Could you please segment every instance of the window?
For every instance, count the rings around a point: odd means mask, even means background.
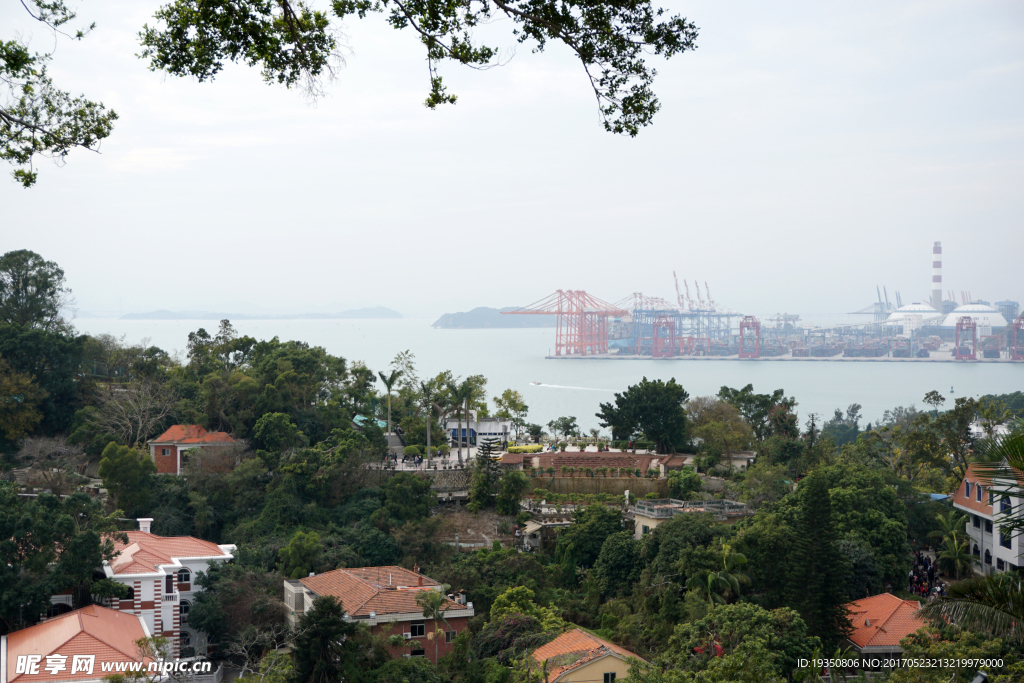
[[[453,643],[457,636],[457,631],[445,631],[445,643]]]
[[[181,600],[179,604],[179,608],[180,620],[183,623],[187,621],[189,610],[190,612],[191,602],[188,600]]]
[[[991,554],[990,550],[986,549],[984,555],[984,563],[991,566],[992,562]]]
[[[989,490],[988,501],[988,505],[993,507],[994,503],[994,494],[991,488]]]
[[[972,554],[976,557],[980,557],[980,553],[978,545],[974,544]]]
[[[981,526],[981,518],[977,515],[972,515],[973,526],[976,528],[980,528]]]
[[[985,519],[985,532],[988,533],[992,533],[993,531],[993,524],[991,520],[990,520]]]
[[[969,499],[971,495],[971,486],[972,486],[970,482],[965,480],[964,484],[965,488],[965,497]]]
[[[191,638],[189,633],[183,631],[180,635],[180,646],[182,650],[191,646]]]
[[[422,648],[417,650],[413,650],[410,652],[410,656],[413,657],[423,657],[425,656],[425,652]]]
[[[1009,497],[1003,496],[1000,502],[1000,513],[1006,513],[1010,512],[1011,507]]]
[[[166,575],[165,588],[165,594],[169,595],[174,592],[174,575],[170,574]]]
[[[642,528],[642,534],[645,535],[649,533],[650,529],[647,525],[643,525]]]
[[[1001,531],[1000,536],[1000,546],[1009,549],[1011,548],[1011,538],[1009,534],[1005,531]]]
[[[423,637],[425,634],[425,622],[413,622],[410,627],[410,632],[412,637]]]
[[[191,571],[187,568],[183,568],[177,572],[177,579],[178,583],[190,584],[191,580]]]
[[[166,456],[170,455],[170,449],[168,448],[162,448],[161,450],[161,454],[162,456]]]
[[[1005,564],[1003,560],[999,558],[997,558],[996,566],[997,570],[1003,571],[1005,568]]]
[[[607,672],[603,674],[603,683],[615,683],[616,679],[616,672]]]
[[[983,501],[982,500],[982,487],[980,484],[976,486],[976,500],[979,502]]]

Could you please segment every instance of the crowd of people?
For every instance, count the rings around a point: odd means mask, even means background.
[[[941,574],[934,560],[926,554],[919,551],[914,551],[914,565],[908,575],[908,591],[914,595],[931,600],[937,597],[946,595],[947,584],[941,580]]]

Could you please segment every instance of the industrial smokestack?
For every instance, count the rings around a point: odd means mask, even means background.
[[[933,248],[933,262],[932,289],[931,304],[934,309],[941,312],[942,308],[942,278],[941,274],[942,260],[942,250],[940,241],[935,241]]]

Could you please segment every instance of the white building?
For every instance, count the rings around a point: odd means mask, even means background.
[[[968,514],[966,529],[970,539],[969,551],[973,555],[976,570],[985,574],[1016,570],[1024,565],[1024,553],[1021,546],[1024,536],[1014,536],[1010,534],[1002,534],[998,520],[1000,514],[1019,508],[1023,501],[1013,496],[1003,496],[992,489],[976,470],[977,463],[972,463],[968,468],[967,473],[953,500],[954,507]],[[1017,473],[1018,480],[1024,480],[1024,475]]]
[[[963,317],[970,317],[979,329],[989,327],[992,331],[1001,329],[1008,324],[1006,320],[999,311],[992,306],[978,303],[972,303],[959,306],[946,316],[941,324],[942,327],[955,328],[959,320]],[[983,336],[979,330],[979,336]]]
[[[447,417],[445,428],[453,445],[458,445],[460,434],[464,445],[479,445],[480,440],[487,438],[495,439],[501,444],[507,443],[511,437],[512,422],[510,419],[493,417],[478,418],[478,412],[470,409],[470,418],[468,422],[463,417],[461,423],[458,417]]]
[[[175,646],[177,656],[201,656],[208,653],[207,635],[188,626],[188,614],[195,594],[203,589],[195,584],[197,573],[209,571],[209,562],[225,562],[233,559],[234,545],[221,545],[189,536],[163,537],[150,533],[152,519],[138,519],[140,530],[126,532],[128,543],[114,542],[119,555],[101,568],[107,578],[127,586],[132,590],[127,599],[109,599],[107,606],[142,618],[151,634],[169,638]],[[72,598],[68,595],[57,595],[50,600],[58,612],[63,604],[70,610]]]

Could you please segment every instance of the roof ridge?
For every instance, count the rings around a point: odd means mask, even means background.
[[[133,659],[135,653],[128,653],[123,651],[103,638],[88,631],[86,631],[83,624],[82,630],[81,632],[106,645],[117,652],[119,652],[127,657],[132,657]],[[133,617],[138,621],[139,616],[125,612],[126,615]],[[118,616],[123,612],[115,611]]]

